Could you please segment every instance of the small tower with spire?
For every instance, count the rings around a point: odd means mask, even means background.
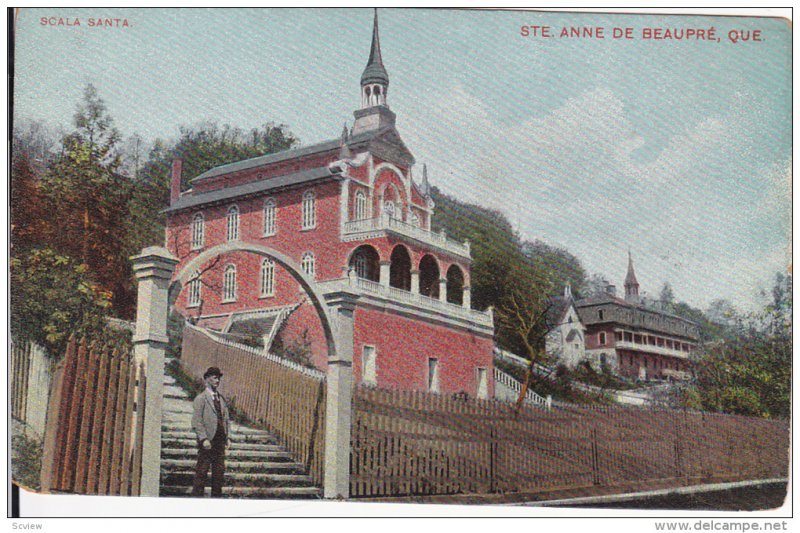
[[[353,130],[354,135],[362,132],[381,128],[395,123],[395,114],[388,108],[387,97],[389,78],[382,61],[379,34],[377,7],[374,13],[374,20],[371,47],[367,64],[361,76],[361,107],[354,114],[356,119]]]
[[[374,12],[374,19],[373,32],[369,59],[361,77],[361,109],[379,105],[387,105],[386,99],[389,82],[388,75],[382,61],[379,36],[377,7]]]
[[[625,292],[625,300],[630,303],[637,304],[639,303],[639,284],[636,277],[630,250],[629,251],[629,258],[628,269],[624,284]]]

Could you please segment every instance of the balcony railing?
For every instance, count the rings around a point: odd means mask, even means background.
[[[616,349],[627,349],[674,357],[685,359],[689,359],[690,353],[655,345],[638,343],[627,341],[616,341],[615,346]]]
[[[346,289],[353,290],[363,294],[379,296],[387,300],[411,305],[429,311],[437,312],[450,317],[463,319],[487,327],[493,327],[493,315],[490,311],[486,312],[467,308],[462,306],[398,288],[383,285],[376,282],[354,276],[350,278],[343,278],[318,283],[323,292]]]
[[[438,233],[426,230],[398,219],[385,215],[380,217],[346,222],[344,226],[344,235],[353,238],[372,238],[370,234],[379,231],[389,231],[405,237],[411,238],[426,244],[434,245],[447,251],[467,258],[471,257],[469,240],[462,243],[449,239],[444,231]]]

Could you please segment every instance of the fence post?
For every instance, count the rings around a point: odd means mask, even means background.
[[[137,400],[137,416],[142,416],[142,406],[144,406],[144,428],[141,442],[136,442],[134,446],[142,446],[142,470],[139,494],[143,496],[159,496],[162,404],[163,400],[164,356],[168,341],[167,333],[168,295],[169,284],[178,260],[162,247],[149,247],[142,250],[141,254],[131,258],[138,286],[136,329],[133,339],[135,361],[142,366],[146,385],[144,397]]]
[[[330,312],[336,353],[329,356],[327,363],[327,389],[325,427],[325,448],[323,494],[325,498],[349,498],[352,401],[353,380],[352,369],[354,342],[354,311],[358,295],[346,292],[337,292],[325,295]]]

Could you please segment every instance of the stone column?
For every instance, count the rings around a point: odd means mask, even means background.
[[[464,286],[463,291],[462,304],[465,309],[471,309],[471,288],[468,286]]]
[[[139,401],[138,405],[144,404],[144,422],[143,441],[134,445],[142,445],[142,472],[140,490],[140,496],[159,496],[159,489],[164,368],[164,358],[167,345],[168,290],[172,275],[179,261],[163,247],[146,247],[140,255],[132,257],[133,269],[138,285],[137,311],[135,332],[133,338],[135,360],[137,365],[143,362],[146,381],[144,402]],[[141,410],[136,416],[142,416]]]
[[[323,492],[324,498],[349,498],[349,491],[352,403],[353,386],[354,312],[358,295],[349,292],[341,291],[325,295],[331,317],[336,353],[329,356],[327,370],[327,395],[325,429],[325,454]]]
[[[441,278],[439,281],[439,299],[442,303],[447,301],[447,282],[446,278]]]
[[[419,282],[420,270],[411,270],[411,285],[410,289],[411,293],[415,294],[419,294],[420,289],[419,286]]]
[[[380,284],[388,288],[390,285],[390,271],[391,261],[380,261]]]

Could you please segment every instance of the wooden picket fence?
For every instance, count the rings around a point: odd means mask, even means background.
[[[395,391],[359,388],[354,397],[350,488],[352,497],[528,492],[569,488],[632,485],[665,480],[679,485],[710,480],[742,480],[786,477],[788,473],[789,428],[787,421],[695,412],[612,407],[558,407],[551,410],[524,407],[517,413],[508,404],[417,392]]]
[[[44,435],[48,399],[51,380],[51,371],[52,363],[45,350],[34,343],[23,339],[12,339],[9,367],[9,378],[11,413],[13,418],[23,423],[26,431],[31,431],[38,439]]]
[[[188,325],[184,329],[181,360],[181,366],[188,374],[200,379],[209,366],[218,366],[224,374],[220,389],[233,408],[245,415],[249,420],[274,434],[293,456],[295,460],[304,464],[316,485],[322,485],[324,460],[324,428],[326,397],[324,374],[311,369],[302,369],[296,364],[267,355],[253,348],[217,339],[199,328]]]
[[[145,375],[143,365],[135,364],[131,351],[84,340],[79,341],[73,338],[69,341],[65,355],[57,367],[53,377],[53,385],[49,403],[43,450],[41,483],[43,492],[110,495],[139,495],[141,473],[143,425],[144,421]]]

